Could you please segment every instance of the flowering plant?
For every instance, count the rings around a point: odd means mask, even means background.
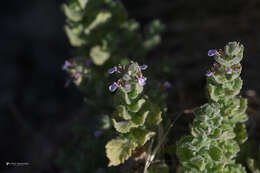
[[[116,166],[120,164],[125,162],[132,154],[136,149],[141,147],[145,145],[149,140],[155,136],[158,126],[162,120],[160,108],[149,100],[149,97],[143,94],[143,88],[146,83],[146,77],[143,76],[142,71],[143,70],[147,69],[147,65],[143,65],[139,66],[136,62],[132,62],[128,65],[123,66],[119,65],[109,70],[109,74],[115,73],[120,74],[121,78],[108,87],[111,92],[116,92],[115,99],[115,104],[116,110],[113,115],[113,120],[112,118],[113,125],[117,132],[118,132],[119,136],[109,141],[106,146],[106,152],[108,157],[110,161],[109,166]]]
[[[166,159],[161,155],[163,159],[154,161],[155,156],[165,139],[164,126],[162,120],[166,118],[162,115],[166,112],[165,95],[161,93],[161,89],[171,88],[171,83],[167,81],[160,85],[157,81],[148,80],[142,73],[147,69],[148,65],[140,65],[136,62],[130,61],[127,57],[145,57],[150,50],[160,42],[160,36],[163,26],[158,20],[151,22],[145,30],[145,34],[141,33],[139,23],[132,19],[128,18],[127,13],[121,2],[112,0],[68,0],[68,4],[63,4],[63,10],[67,18],[65,29],[67,35],[72,46],[76,48],[75,55],[79,55],[71,60],[66,60],[62,68],[71,76],[64,86],[67,86],[73,81],[81,90],[96,94],[90,94],[88,101],[91,100],[91,104],[87,102],[89,114],[99,115],[105,112],[109,114],[113,107],[114,113],[110,116],[104,116],[100,118],[103,126],[94,132],[94,140],[98,145],[98,139],[103,137],[101,147],[106,149],[101,157],[105,158],[105,153],[109,161],[108,167],[116,166],[134,161],[134,164],[140,163],[137,170],[132,172],[159,173],[166,173],[170,171],[168,165],[160,161]],[[246,172],[245,168],[235,160],[241,146],[247,139],[247,134],[244,122],[248,120],[245,112],[247,108],[247,100],[239,95],[242,84],[240,76],[242,68],[240,62],[242,60],[244,47],[238,42],[229,42],[223,50],[208,50],[208,56],[213,57],[216,61],[206,74],[207,80],[207,90],[208,102],[193,111],[195,117],[191,129],[191,135],[182,137],[171,153],[176,153],[181,164],[178,171],[183,172],[225,173]],[[255,156],[253,160],[248,160],[249,170],[259,170],[255,164],[259,158]],[[112,74],[119,77],[107,87],[108,76]],[[114,94],[114,105],[112,105],[110,94],[107,90]],[[107,69],[115,64],[121,64],[109,69],[107,75]],[[88,85],[84,85],[84,80],[88,80]],[[113,172],[115,168],[109,168],[109,170]],[[165,144],[166,151],[170,148]],[[115,128],[113,132],[110,127]]]
[[[161,41],[160,34],[164,27],[158,19],[153,21],[145,28],[146,34],[140,34],[140,24],[133,19],[128,19],[126,10],[125,9],[120,1],[108,0],[69,0],[67,4],[63,4],[62,8],[67,18],[67,22],[65,29],[71,45],[77,48],[79,57],[80,56],[90,57],[95,65],[102,65],[111,57],[118,60],[116,62],[123,57],[143,57]]]
[[[206,73],[207,79],[207,91],[209,98],[209,102],[194,110],[195,118],[191,130],[191,135],[182,137],[180,141],[177,144],[177,155],[182,165],[181,172],[223,172],[227,173],[234,172],[245,172],[245,168],[240,165],[235,163],[235,159],[239,150],[239,145],[243,143],[247,140],[245,125],[243,123],[247,120],[247,116],[245,113],[247,106],[247,100],[238,95],[242,86],[242,81],[239,76],[242,68],[240,62],[242,60],[244,47],[240,44],[236,42],[230,42],[225,47],[224,51],[220,50],[209,50],[208,55],[215,58],[216,63],[214,63],[212,68]]]

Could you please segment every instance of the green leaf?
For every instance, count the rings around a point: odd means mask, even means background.
[[[113,139],[108,142],[105,147],[106,149],[106,154],[109,159],[109,162],[108,166],[117,166],[120,164],[125,162],[130,157],[131,157],[133,151],[136,149],[137,145],[137,144],[127,139],[122,139],[116,138],[118,139]]]
[[[64,13],[68,19],[74,22],[79,22],[82,18],[82,12],[78,11],[75,10],[69,7],[65,4],[64,5],[63,3],[62,8],[64,12]]]
[[[134,112],[134,113],[139,112],[139,111],[142,107],[146,101],[144,100],[146,99],[141,99],[139,100],[135,103],[131,105],[129,105],[127,106],[129,111]]]
[[[136,99],[139,95],[140,94],[143,92],[143,87],[138,84],[139,83],[134,83],[133,85],[132,83],[131,89],[132,87],[132,91],[129,93],[129,97],[132,99]]]
[[[82,9],[84,9],[86,6],[89,0],[78,0]]]
[[[108,115],[104,115],[103,117],[102,115],[101,122],[101,129],[106,130],[110,129],[111,127],[111,121]]]
[[[127,112],[126,107],[122,105],[120,105],[117,107],[118,115],[118,116],[123,118],[125,120],[130,120],[131,119],[131,115]]]
[[[95,64],[98,65],[102,65],[108,60],[110,56],[110,52],[106,51],[105,49],[98,45],[99,46],[95,46],[91,48],[90,52],[90,56]]]
[[[221,161],[223,159],[223,155],[221,151],[218,147],[213,146],[213,147],[210,148],[209,153],[212,159],[216,161]]]
[[[126,133],[130,132],[131,129],[139,126],[135,124],[131,121],[121,121],[117,122],[115,119],[112,119],[112,122],[114,127],[118,132],[122,133]]]
[[[139,71],[139,67],[138,63],[132,63],[128,68],[128,75],[132,76],[133,75],[137,75],[135,74]]]
[[[149,50],[153,48],[161,42],[161,37],[158,35],[156,35],[148,39],[143,43],[144,47],[144,48]]]
[[[206,165],[203,157],[199,156],[195,157],[190,160],[190,163],[201,171],[204,170]]]
[[[130,100],[127,92],[121,87],[120,87],[118,91],[116,93],[114,103],[115,101],[115,105],[125,105],[125,104],[129,105],[131,104],[131,100]]]
[[[144,111],[146,112],[139,113],[132,116],[132,122],[138,126],[140,126],[144,125],[145,122],[149,113],[149,111]]]
[[[111,17],[112,16],[110,12],[102,12],[98,13],[98,14],[93,22],[86,28],[85,29],[85,34],[87,34],[87,35],[91,33],[92,30],[103,24],[108,21],[109,17],[110,19]]]
[[[246,124],[238,123],[235,128],[234,131],[236,135],[236,139],[235,137],[236,141],[240,144],[243,144],[248,138],[246,129],[245,125]]]
[[[85,41],[82,39],[69,28],[71,27],[65,26],[65,31],[69,39],[71,45],[75,47],[79,47],[85,44]]]
[[[240,114],[244,114],[246,112],[247,106],[247,99],[241,98],[240,98],[240,103],[238,111],[235,113]]]
[[[232,139],[235,138],[235,133],[232,131],[226,131],[222,133],[219,137],[219,139],[224,140]]]
[[[216,86],[211,84],[208,84],[208,90],[210,98],[211,99],[216,102],[218,102],[218,101],[220,98],[221,97],[225,96],[224,95],[223,91],[220,86]]]
[[[162,112],[161,112],[159,107],[158,106],[154,104],[149,101],[147,101],[148,103],[148,105],[150,112],[147,118],[147,123],[152,126],[155,125],[161,124],[160,123],[162,120]]]
[[[164,30],[164,26],[159,20],[155,20],[153,21],[145,28],[146,30],[145,41],[143,43],[145,49],[149,50],[153,48],[158,45],[161,41],[160,33]]]
[[[180,160],[181,161],[187,161],[191,159],[193,155],[193,151],[191,150],[190,149],[188,144],[190,144],[193,140],[194,138],[191,136],[185,136],[181,138],[180,141],[178,141],[177,145],[176,154]]]
[[[243,168],[241,164],[229,164],[228,166],[227,164],[223,172],[224,173],[246,173],[246,171],[244,167]]]
[[[229,42],[224,48],[225,54],[231,57],[235,56],[240,53],[240,52],[244,50],[244,49],[243,45],[239,45],[239,43],[235,42]]]
[[[260,165],[257,165],[256,161],[254,159],[250,158],[247,159],[247,164],[249,168],[252,173],[260,173]]]
[[[248,120],[248,118],[246,114],[234,114],[230,120],[231,122],[236,123],[240,122],[240,123],[244,122]]]
[[[154,136],[157,134],[154,132],[143,129],[134,129],[132,133],[133,140],[139,145],[137,146],[142,146]]]

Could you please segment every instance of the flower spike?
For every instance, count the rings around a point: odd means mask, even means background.
[[[200,107],[196,108],[193,112],[195,116],[191,129],[191,134],[187,136],[182,137],[177,144],[176,154],[181,162],[183,172],[188,173],[246,173],[245,168],[240,164],[236,162],[236,157],[240,149],[240,145],[244,143],[247,139],[247,135],[244,122],[248,119],[246,114],[247,100],[238,95],[242,86],[242,81],[239,76],[241,72],[241,66],[240,61],[242,60],[244,47],[236,42],[230,42],[225,47],[225,51],[220,53],[215,50],[210,50],[208,53],[209,56],[213,56],[216,62],[211,69],[211,71],[206,72],[207,80],[207,87],[208,102]]]
[[[109,166],[116,166],[123,163],[130,158],[133,152],[137,149],[142,147],[152,138],[156,135],[156,130],[159,124],[162,120],[160,108],[156,105],[151,102],[148,96],[144,95],[143,90],[146,80],[142,73],[142,69],[146,69],[146,66],[140,66],[135,62],[130,61],[130,63],[121,67],[117,66],[121,73],[117,73],[122,77],[108,87],[111,92],[116,91],[115,98],[115,102],[116,110],[113,115],[112,122],[115,129],[118,133],[118,137],[110,140],[106,145],[106,154],[109,160]],[[115,70],[113,69],[111,72]]]

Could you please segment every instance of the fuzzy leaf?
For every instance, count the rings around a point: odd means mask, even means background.
[[[71,45],[75,47],[79,47],[85,44],[85,41],[83,40],[76,34],[67,26],[65,26],[65,31],[69,39]]]
[[[210,148],[209,153],[212,159],[216,161],[221,161],[223,159],[223,155],[220,149],[214,146]]]
[[[195,157],[193,157],[190,161],[191,164],[201,171],[204,170],[206,165],[204,160],[203,157],[199,156]]]
[[[208,84],[208,89],[210,98],[214,101],[217,102],[220,98],[221,97],[225,96],[224,95],[224,94],[220,86],[216,86],[211,84]]]
[[[161,37],[158,35],[156,35],[146,40],[143,44],[145,48],[149,50],[150,49],[151,49],[157,45],[161,42]]]
[[[256,161],[254,159],[250,158],[247,159],[247,164],[249,168],[252,173],[260,173],[260,165],[257,165]]]
[[[95,46],[91,48],[90,52],[90,56],[95,64],[98,65],[102,65],[109,59],[110,55],[111,54],[100,46],[98,45],[99,46]]]
[[[114,99],[115,105],[126,105],[124,104],[129,105],[131,104],[131,101],[129,97],[127,92],[121,87],[120,87],[118,91],[116,92],[115,101]]]
[[[139,113],[132,116],[132,122],[138,126],[140,126],[144,125],[145,122],[149,113],[149,111],[144,111],[146,112]]]
[[[161,38],[159,34],[164,30],[164,26],[159,20],[155,20],[153,21],[147,26],[146,31],[146,39],[143,44],[145,49],[148,49],[149,50],[156,46],[161,42]]]
[[[93,22],[86,28],[85,29],[85,34],[87,34],[87,35],[91,33],[92,30],[103,24],[108,21],[109,17],[110,19],[111,17],[112,16],[110,12],[102,12],[98,13],[98,14]]]
[[[241,98],[240,99],[239,108],[236,113],[237,114],[244,114],[246,112],[247,106],[247,99]],[[241,119],[241,122],[243,122],[243,119]]]
[[[237,124],[234,130],[236,134],[236,139],[235,137],[236,141],[240,144],[243,144],[248,138],[246,129],[245,124],[240,123],[238,124]]]
[[[230,60],[223,59],[222,57],[217,55],[216,57],[215,55],[215,60],[220,64],[226,67],[231,67],[233,65],[240,63],[240,61],[243,59],[239,57],[236,57]]]
[[[127,106],[129,111],[136,113],[137,112],[141,109],[145,102],[146,102],[145,99],[141,99],[139,100],[135,103],[131,105],[129,105]]]
[[[82,9],[84,9],[86,6],[89,0],[78,0]]]
[[[125,162],[125,160],[129,159],[130,156],[131,158],[132,153],[135,149],[137,146],[137,144],[127,139],[122,139],[116,138],[118,139],[113,139],[109,141],[106,145],[106,154],[109,159],[109,163],[108,166],[117,166],[120,164]]]
[[[74,22],[79,22],[82,18],[82,13],[80,11],[76,11],[70,8],[65,4],[64,5],[63,3],[62,8],[64,12],[64,13],[68,19]]]
[[[139,95],[140,94],[143,92],[143,87],[141,86],[137,83],[136,83],[131,86],[132,88],[132,90],[129,94],[130,98],[132,99],[136,99]]]
[[[159,107],[156,105],[150,102],[148,102],[148,104],[150,112],[147,118],[147,123],[152,126],[154,125],[158,125],[162,120],[162,112],[161,112]]]
[[[241,123],[244,122],[248,120],[248,118],[246,114],[234,114],[236,115],[232,115],[234,116],[229,120],[234,123],[239,123],[237,122]]]
[[[117,107],[118,115],[118,116],[123,118],[125,120],[130,120],[131,119],[131,115],[127,112],[126,107],[122,105],[120,105]]]
[[[180,160],[183,167],[184,167],[183,172],[188,173],[210,172],[219,173],[244,173],[247,171],[241,165],[235,163],[235,158],[240,150],[239,145],[246,141],[247,137],[245,125],[241,124],[248,119],[245,113],[247,106],[246,98],[245,100],[238,95],[242,86],[242,81],[239,76],[241,72],[241,64],[239,63],[242,59],[243,55],[243,46],[236,42],[231,42],[225,47],[225,51],[213,49],[208,52],[208,56],[214,56],[216,61],[207,76],[207,86],[209,98],[208,103],[194,110],[195,118],[192,125],[191,132],[193,136],[189,136],[183,137],[177,145],[177,151],[176,153]]]
[[[190,160],[190,157],[191,159],[193,155],[193,151],[190,150],[188,145],[187,144],[191,143],[194,138],[191,136],[185,136],[181,138],[180,141],[178,141],[177,145],[176,154],[180,160],[181,161],[185,161]]]
[[[135,124],[131,121],[120,121],[118,122],[114,119],[112,119],[112,122],[114,127],[118,132],[122,133],[126,133],[130,132],[131,129],[138,126],[138,125]]]
[[[154,136],[155,136],[156,133],[154,132],[142,129],[134,129],[132,134],[133,140],[139,145],[137,146],[142,146]]]
[[[230,164],[226,166],[223,172],[224,173],[246,173],[246,171],[244,167],[241,166],[243,165],[237,164]]]
[[[231,57],[235,56],[241,52],[242,51],[243,53],[244,48],[242,44],[241,46],[236,42],[229,42],[224,48],[225,54]]]
[[[231,139],[235,138],[235,134],[231,131],[226,131],[224,132],[223,132],[219,138],[219,139],[224,140]]]

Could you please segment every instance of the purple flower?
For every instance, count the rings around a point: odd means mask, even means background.
[[[165,81],[163,85],[166,89],[171,88],[172,85],[169,81]]]
[[[208,52],[208,56],[210,56],[210,57],[215,55],[219,53],[218,52],[216,49],[212,49],[214,50],[209,50]]]
[[[66,70],[73,65],[67,60],[66,60],[62,67],[62,70]]]
[[[101,136],[102,135],[102,131],[98,130],[97,129],[94,133],[94,136],[97,138]]]
[[[74,74],[73,72],[72,78],[76,79],[80,77],[80,73],[75,72]]]
[[[109,86],[110,93],[111,92],[112,92],[116,91],[119,86],[115,81],[113,84]]]
[[[131,85],[127,82],[125,82],[125,88],[130,89]]]
[[[229,67],[226,71],[227,74],[231,75],[232,73],[232,69],[230,68]]]
[[[213,72],[209,70],[208,72],[207,70],[206,76],[209,77],[213,75]]]
[[[143,70],[145,70],[149,67],[145,64],[142,65],[138,67],[140,68],[138,69]]]
[[[113,73],[118,71],[118,68],[116,67],[112,67],[114,68],[110,68],[108,71],[109,74],[113,74]]]
[[[142,76],[138,78],[138,82],[140,86],[144,86],[146,83],[146,79]]]

